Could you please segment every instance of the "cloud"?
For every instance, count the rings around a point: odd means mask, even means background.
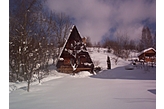
[[[112,28],[116,28],[116,32],[120,30],[127,33],[129,35],[130,39],[136,39],[140,38],[141,34],[141,31],[144,25],[142,22],[147,19],[150,22],[148,23],[152,23],[156,22],[156,1],[154,0],[47,0],[47,6],[52,10],[56,12],[63,12],[75,19],[74,22],[82,36],[87,36],[91,37],[92,42],[97,42],[101,40],[103,36],[108,34],[109,35],[111,34],[109,30]]]
[[[156,8],[155,1],[150,2],[150,0],[123,0],[118,2],[115,2],[113,6],[110,5],[111,8],[112,6],[112,17],[110,18],[113,23],[112,22],[112,27],[113,27],[117,28],[116,32],[120,32],[121,31],[123,35],[123,33],[127,33],[130,39],[132,39],[136,40],[140,39],[143,26],[144,26],[143,21],[148,19],[149,24],[150,23],[152,23],[156,22]]]

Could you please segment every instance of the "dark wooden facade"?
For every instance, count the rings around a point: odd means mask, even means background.
[[[143,60],[145,62],[156,62],[156,50],[153,48],[149,48],[144,50],[138,55],[138,57],[140,61]]]
[[[68,73],[76,73],[80,71],[90,71],[92,74],[94,66],[89,54],[86,48],[85,42],[83,42],[83,41],[76,27],[77,26],[73,26],[71,31],[70,32],[70,33],[67,40],[66,41],[62,49],[60,54],[56,65],[57,69],[59,72]],[[76,61],[77,65],[78,63],[76,70],[74,70],[71,64],[71,62],[75,62]]]

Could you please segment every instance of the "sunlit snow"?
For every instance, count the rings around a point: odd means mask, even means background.
[[[91,74],[87,71],[82,71],[74,75],[66,74],[56,71],[54,66],[50,66],[50,75],[45,78],[41,80],[41,85],[36,81],[31,83],[30,92],[26,91],[27,82],[15,83],[10,83],[9,86],[10,93],[9,94],[9,105],[10,109],[155,109],[156,107],[156,67],[151,67],[147,66],[143,67],[132,66],[130,61],[119,58],[117,66],[112,59],[116,57],[114,54],[105,52],[102,47],[98,53],[97,50],[98,49],[90,48],[89,52],[92,59],[96,61],[97,63],[102,69],[99,73],[95,74]],[[107,56],[109,56],[111,60],[111,65],[112,65],[110,70],[107,69]],[[127,70],[126,67],[133,67],[133,70]],[[134,55],[131,57],[135,57],[138,54],[132,53]]]

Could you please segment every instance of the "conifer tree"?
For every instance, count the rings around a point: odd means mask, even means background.
[[[153,39],[149,28],[145,26],[144,28],[143,26],[141,39],[140,42],[140,46],[139,44],[140,48],[139,47],[140,50],[141,51],[150,47],[153,47]]]

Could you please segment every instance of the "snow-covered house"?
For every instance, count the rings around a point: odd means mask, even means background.
[[[156,62],[156,50],[153,48],[149,48],[144,50],[138,55],[138,57],[140,61],[143,60],[145,62]]]
[[[89,54],[86,48],[86,45],[84,41],[83,43],[83,41],[76,27],[77,26],[73,26],[71,30],[70,29],[70,34],[69,34],[67,39],[62,49],[60,54],[59,55],[58,60],[56,65],[57,69],[59,72],[68,73],[76,73],[80,71],[91,71],[89,72],[93,73],[94,66]]]

